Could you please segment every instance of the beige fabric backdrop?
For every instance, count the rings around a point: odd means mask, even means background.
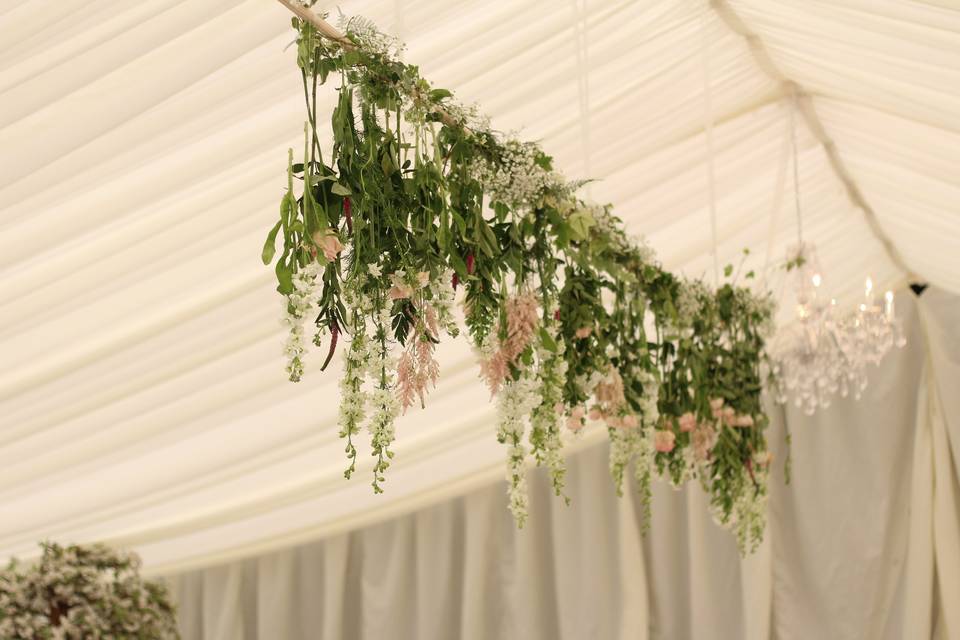
[[[910,334],[908,348],[892,352],[873,375],[863,400],[843,400],[810,418],[788,409],[785,415],[792,434],[792,483],[783,484],[784,412],[776,412],[770,437],[779,460],[771,494],[768,540],[756,555],[741,561],[731,536],[712,523],[699,488],[677,491],[657,482],[650,533],[643,537],[636,495],[616,499],[608,477],[605,445],[589,448],[570,459],[569,491],[574,503],[568,508],[552,497],[543,473],[532,473],[531,519],[525,531],[515,530],[506,507],[502,483],[376,525],[268,555],[171,577],[180,604],[184,640],[251,639],[569,639],[595,638],[732,639],[879,639],[960,637],[960,537],[956,463],[960,431],[960,298],[930,288],[916,306],[908,293],[897,298]]]

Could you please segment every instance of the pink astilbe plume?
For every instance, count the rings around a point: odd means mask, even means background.
[[[404,414],[409,407],[413,406],[415,398],[419,399],[421,407],[425,407],[425,397],[429,386],[435,387],[439,378],[439,365],[434,357],[435,343],[431,338],[438,335],[437,314],[432,307],[426,306],[424,312],[420,314],[414,333],[408,340],[399,360],[397,370],[397,392]]]
[[[532,341],[540,322],[537,299],[533,293],[527,292],[511,297],[506,304],[506,337],[500,340],[497,348],[489,357],[481,359],[480,374],[490,389],[492,395],[496,395],[509,373],[509,368]],[[497,334],[500,336],[502,327],[498,327]]]

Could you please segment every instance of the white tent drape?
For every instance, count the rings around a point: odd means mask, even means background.
[[[424,410],[401,418],[386,496],[373,496],[364,481],[343,482],[343,455],[336,428],[337,370],[320,375],[316,356],[299,386],[284,380],[279,299],[259,255],[283,187],[287,147],[300,147],[304,114],[288,12],[272,0],[0,0],[0,560],[36,553],[36,540],[103,541],[137,548],[150,572],[179,571],[306,541],[474,487],[501,473],[503,452],[492,437],[493,412],[464,340],[441,345],[441,381]],[[406,60],[419,65],[426,77],[489,112],[495,128],[538,140],[570,178],[594,178],[591,197],[614,205],[630,232],[645,235],[667,267],[696,278],[713,272],[704,126],[703,41],[708,43],[719,263],[737,263],[750,247],[743,272],[771,267],[767,284],[779,295],[782,272],[774,268],[797,237],[786,142],[789,105],[783,87],[760,68],[749,45],[703,0],[594,0],[565,3],[548,0],[322,0],[317,8],[365,16],[409,42]],[[726,3],[760,39],[781,71],[805,88],[847,168],[912,271],[947,291],[960,292],[957,168],[960,162],[960,12],[950,0],[730,0]],[[817,243],[826,294],[846,306],[859,300],[867,274],[881,291],[904,280],[845,191],[821,146],[803,124],[797,131],[805,239]],[[335,92],[322,90],[320,112],[329,115]],[[781,320],[791,317],[790,294],[781,297]]]
[[[180,603],[184,640],[288,638],[371,639],[621,639],[880,640],[960,637],[960,534],[956,454],[960,429],[960,298],[931,287],[915,305],[909,292],[897,298],[908,332],[908,347],[893,351],[870,376],[870,385],[862,400],[842,399],[811,418],[793,410],[776,411],[770,437],[777,459],[771,490],[767,540],[757,553],[741,561],[732,538],[709,518],[705,497],[697,486],[678,491],[656,482],[651,527],[645,538],[634,493],[617,500],[609,481],[605,446],[590,447],[570,458],[569,508],[553,497],[543,473],[532,473],[531,515],[527,529],[516,531],[506,507],[501,483],[375,525],[278,552],[170,577]],[[784,484],[785,419],[792,435],[792,481]]]

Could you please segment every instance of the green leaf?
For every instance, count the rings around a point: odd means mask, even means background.
[[[558,346],[555,340],[546,329],[541,327],[539,333],[541,340],[542,345],[546,350],[551,352],[556,353]]]
[[[490,226],[481,218],[478,223],[479,237],[479,243],[482,250],[491,258],[496,257],[500,252],[500,248],[495,235]]]
[[[595,225],[595,221],[592,215],[588,212],[584,210],[580,210],[570,215],[567,221],[569,225],[572,239],[578,241],[586,240],[589,236],[590,228]]]
[[[724,277],[728,277],[732,274],[733,270],[733,264],[729,264],[724,267]]]
[[[291,224],[291,214],[294,204],[294,200],[291,191],[287,191],[282,198],[280,208],[280,221],[285,228],[289,228]]]
[[[433,102],[438,102],[447,97],[452,97],[452,92],[446,89],[439,88],[431,90],[429,94],[429,99]]]
[[[292,277],[292,271],[282,258],[277,263],[275,268],[278,284],[277,290],[282,294],[289,294],[293,292]]]
[[[338,195],[345,197],[353,195],[350,189],[339,182],[335,182],[331,187],[332,193]]]
[[[264,265],[270,264],[276,252],[276,237],[283,222],[278,221],[269,232],[262,250],[262,260]]]

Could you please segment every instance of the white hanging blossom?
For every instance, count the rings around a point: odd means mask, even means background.
[[[351,464],[344,474],[349,479],[355,470],[357,452],[354,440],[367,414],[368,394],[364,389],[364,382],[371,358],[371,345],[365,331],[365,324],[356,328],[349,348],[344,353],[344,371],[340,383],[341,394],[338,423],[340,429],[339,436],[347,440],[346,451]]]
[[[390,449],[395,439],[395,429],[394,424],[401,411],[401,406],[394,390],[396,375],[396,364],[390,353],[390,342],[388,333],[391,326],[391,319],[389,310],[384,302],[377,311],[374,336],[371,342],[371,355],[369,363],[369,376],[375,386],[370,396],[372,413],[368,428],[371,437],[372,455],[377,457],[374,467],[374,476],[373,485],[375,492],[382,493],[381,483],[385,481],[384,473],[389,466],[394,454]]]
[[[765,466],[754,465],[749,468],[745,467],[741,479],[744,488],[737,492],[732,511],[729,517],[725,519],[722,512],[714,506],[714,518],[720,525],[733,531],[737,540],[738,547],[743,554],[754,552],[762,541],[766,520],[768,471]]]
[[[453,270],[446,270],[437,278],[430,282],[428,288],[431,299],[431,305],[436,313],[439,326],[451,337],[457,337],[460,331],[455,310],[455,291],[452,284]]]
[[[498,440],[508,446],[507,472],[509,507],[519,528],[525,524],[528,512],[528,500],[525,467],[527,451],[523,443],[525,428],[525,419],[541,402],[541,396],[537,393],[535,380],[527,374],[522,374],[519,379],[506,381],[498,395]]]
[[[660,417],[657,403],[659,388],[656,378],[647,371],[631,373],[639,378],[643,387],[643,394],[637,403],[640,420],[638,425],[631,427],[610,427],[608,431],[610,439],[610,455],[609,466],[618,494],[622,495],[623,478],[631,461],[634,466],[634,476],[643,511],[643,526],[645,530],[649,525],[650,503],[652,496],[651,482],[655,468],[655,459],[654,434]]]
[[[563,357],[565,348],[563,342],[557,339],[558,333],[555,322],[546,322],[543,329],[552,343],[553,350],[548,349],[542,336],[538,340],[536,353],[538,366],[535,374],[540,388],[540,402],[533,411],[530,418],[531,427],[530,440],[535,458],[538,464],[545,464],[549,471],[555,493],[559,496],[563,495],[566,467],[562,452],[561,429],[564,411],[563,398],[563,387],[569,365]],[[548,318],[552,318],[557,305],[548,305],[544,315]]]
[[[374,306],[370,298],[362,292],[367,280],[366,274],[360,273],[345,281],[342,293],[343,299],[346,303],[360,312],[354,315],[352,326],[352,335],[349,348],[343,351],[344,370],[340,383],[341,397],[338,420],[339,436],[347,440],[346,451],[350,464],[344,475],[349,479],[355,470],[356,466],[357,451],[354,439],[360,432],[361,427],[368,414],[370,395],[365,386],[374,356],[374,351],[369,332],[367,319]]]
[[[308,313],[317,304],[317,278],[323,268],[318,262],[314,261],[299,270],[292,278],[293,286],[293,292],[287,295],[284,301],[283,309],[284,313],[282,322],[290,330],[285,345],[285,354],[289,360],[286,368],[290,381],[297,382],[302,378],[304,368],[302,357],[305,351],[304,336],[304,321]]]

